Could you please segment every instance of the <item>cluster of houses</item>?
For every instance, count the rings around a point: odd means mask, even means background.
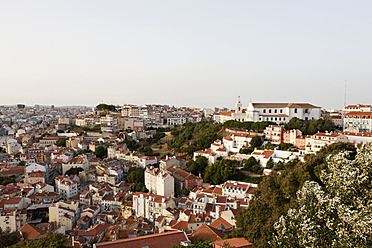
[[[11,182],[0,186],[0,227],[21,233],[21,240],[30,241],[38,240],[49,232],[63,233],[71,246],[82,247],[96,241],[95,247],[145,247],[150,240],[159,247],[178,245],[189,245],[197,240],[212,241],[215,247],[224,247],[224,236],[232,233],[236,227],[236,215],[247,207],[258,185],[250,183],[229,180],[220,185],[205,184],[202,177],[189,172],[184,159],[174,156],[146,156],[138,152],[131,151],[123,141],[128,140],[139,143],[143,140],[154,137],[156,131],[146,130],[148,126],[164,127],[200,121],[203,115],[222,123],[229,120],[244,121],[272,121],[278,123],[267,127],[261,134],[236,131],[212,143],[210,148],[195,152],[193,158],[204,156],[211,165],[219,158],[238,160],[246,160],[253,156],[264,169],[269,162],[278,163],[301,157],[307,153],[315,153],[327,145],[337,142],[350,143],[356,145],[372,141],[370,122],[371,105],[350,105],[345,107],[341,115],[332,113],[328,115],[345,127],[343,131],[303,136],[300,130],[285,130],[282,124],[294,117],[307,120],[323,118],[324,114],[319,107],[305,103],[250,103],[245,110],[239,99],[234,110],[225,109],[212,111],[156,105],[135,106],[131,105],[120,106],[120,111],[91,111],[86,109],[28,108],[5,108],[1,114],[0,143],[0,175]],[[251,139],[259,134],[263,140],[263,147],[269,143],[276,145],[284,143],[292,144],[296,149],[287,151],[276,149],[272,150],[255,148],[248,154],[240,152],[250,147]],[[145,188],[142,192],[135,191],[135,185],[124,180],[133,167],[142,168]],[[254,247],[251,243],[242,239],[228,239],[229,245],[237,247]],[[94,154],[100,147],[107,149],[107,158],[101,159]],[[64,131],[73,125],[81,126],[69,131]],[[268,167],[263,174],[271,173]],[[99,124],[99,130],[92,131]]]

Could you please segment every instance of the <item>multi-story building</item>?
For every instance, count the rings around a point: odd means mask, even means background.
[[[174,195],[175,194],[174,183],[174,179],[172,175],[168,172],[161,170],[158,169],[152,166],[150,166],[146,168],[145,173],[145,185],[149,192],[153,193],[157,195],[165,196],[169,197]]]
[[[265,139],[274,144],[279,144],[283,142],[283,135],[284,127],[281,125],[271,125],[267,127],[266,127],[265,131],[264,129]]]
[[[365,105],[358,104],[354,105],[346,105],[342,111],[342,112],[346,114],[346,113],[353,112],[372,112],[372,105]]]
[[[0,227],[3,231],[8,229],[8,227],[11,232],[15,232],[19,230],[26,224],[27,218],[27,213],[21,209],[11,209],[9,210],[0,210]]]
[[[80,181],[79,177],[75,175],[70,175],[72,176],[60,176],[56,177],[55,182],[55,184],[56,192],[59,193],[61,198],[67,200],[76,195],[79,194],[80,188]]]
[[[133,196],[133,210],[135,213],[137,217],[143,217],[148,219],[152,221],[156,220],[160,215],[163,215],[163,211],[164,211],[168,208],[175,208],[176,204],[173,198],[157,195],[138,192],[136,192]]]
[[[214,119],[216,122],[223,123],[228,120],[245,121],[270,121],[278,123],[276,124],[288,122],[291,118],[296,117],[303,120],[319,119],[321,115],[321,108],[308,103],[254,103],[250,102],[247,108],[243,109],[240,99],[237,102],[234,110],[226,112],[221,112],[214,114]]]
[[[49,222],[55,222],[58,228],[59,227],[64,226],[66,231],[67,230],[71,230],[74,228],[79,216],[79,204],[71,201],[60,201],[56,203],[55,203],[50,207],[49,208]]]
[[[306,141],[305,152],[308,153],[314,153],[319,151],[324,147],[331,144],[338,142],[342,142],[346,143],[348,142],[348,138],[344,135],[340,133],[336,133],[330,132],[332,133],[319,133],[306,137]]]
[[[366,132],[372,132],[372,112],[360,111],[355,111],[353,112],[349,112],[345,114],[344,119],[344,124],[343,126],[345,131]]]
[[[257,189],[259,185],[250,183],[229,180],[224,183],[222,187],[222,194],[226,196],[229,196],[233,198],[245,199],[246,198],[251,198],[252,196],[253,191]]]

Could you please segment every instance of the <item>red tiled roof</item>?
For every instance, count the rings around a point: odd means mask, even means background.
[[[183,232],[179,231],[172,231],[170,232],[164,232],[162,233],[143,236],[138,237],[119,240],[108,242],[96,243],[96,248],[135,248],[140,248],[148,246],[152,248],[163,248],[172,247],[188,240],[187,236]]]
[[[193,237],[194,239],[199,240],[199,239],[205,241],[212,241],[222,240],[225,235],[221,232],[215,228],[210,226],[206,224],[203,224],[201,227],[194,232]]]
[[[253,248],[253,243],[251,243],[243,238],[231,238],[233,239],[228,239],[220,241],[217,241],[213,242],[215,248],[220,248],[224,247],[226,242],[231,246],[229,247],[242,248]]]

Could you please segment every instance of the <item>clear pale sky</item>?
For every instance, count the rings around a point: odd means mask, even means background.
[[[181,106],[210,107],[217,106],[233,107],[239,95],[245,107],[250,99],[254,102],[309,102],[325,108],[342,108],[344,100],[344,86],[347,79],[347,104],[357,103],[372,104],[372,1],[315,0],[307,1],[266,0],[254,1],[186,0],[182,1],[140,0],[121,1],[105,0],[97,1],[93,0],[79,1],[1,0],[0,5],[0,105],[23,103],[28,105],[41,104],[70,105],[95,105],[101,102],[116,104],[131,103],[135,104],[160,103]]]

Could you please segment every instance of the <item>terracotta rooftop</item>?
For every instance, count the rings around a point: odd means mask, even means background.
[[[95,246],[97,248],[141,248],[148,246],[150,248],[163,248],[172,247],[176,245],[180,245],[182,241],[183,242],[188,241],[188,239],[184,232],[178,231],[172,231],[168,232],[164,232],[162,233],[143,236],[138,237],[119,240],[108,242],[96,243]]]

